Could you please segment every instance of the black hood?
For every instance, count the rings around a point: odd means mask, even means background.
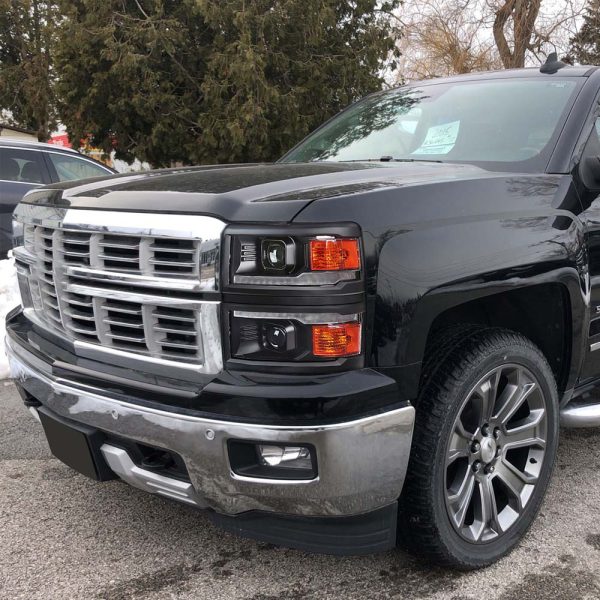
[[[307,164],[236,165],[160,170],[51,185],[31,192],[25,198],[23,202],[78,209],[115,210],[214,215],[227,221],[248,222],[288,222],[311,202],[318,199],[365,193],[379,189],[436,183],[442,181],[484,178],[493,175],[477,167],[466,165],[419,162],[411,163],[387,163],[375,162],[345,163],[320,162]]]

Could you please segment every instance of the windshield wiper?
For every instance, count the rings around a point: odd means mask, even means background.
[[[390,162],[410,162],[408,163],[417,162],[439,163],[443,163],[443,161],[441,160],[429,159],[421,159],[405,158],[397,159],[399,158],[394,158],[390,160],[392,161]]]
[[[348,160],[337,161],[340,162],[406,162],[410,163],[417,162],[440,163],[444,162],[440,160],[428,159],[404,158],[395,158],[391,156],[383,156],[379,158],[356,159]]]

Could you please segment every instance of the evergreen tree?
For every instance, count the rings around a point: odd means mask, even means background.
[[[583,24],[578,33],[571,40],[571,46],[568,58],[569,62],[576,62],[580,64],[591,65],[600,65],[600,0],[589,0],[588,4],[585,11]]]
[[[178,162],[204,163],[274,160],[320,123],[352,101],[382,87],[381,71],[389,59],[394,60],[397,32],[388,14],[398,6],[398,0],[180,0],[59,0],[65,20],[60,29],[56,49],[56,69],[61,75],[58,85],[61,118],[76,139],[91,133],[95,144],[115,149],[121,157],[137,156],[159,166]]]
[[[56,124],[52,80],[52,69],[51,52],[54,35],[59,19],[55,3],[41,0],[0,0],[0,112],[14,124],[36,131],[40,140],[45,141]]]

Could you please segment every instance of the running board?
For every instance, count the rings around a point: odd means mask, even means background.
[[[570,403],[560,411],[560,418],[561,426],[568,428],[577,428],[600,427],[600,403],[593,404],[589,403],[578,403],[575,401]]]

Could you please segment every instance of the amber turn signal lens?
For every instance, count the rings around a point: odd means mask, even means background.
[[[310,267],[312,271],[326,271],[349,270],[355,270],[360,268],[360,256],[358,240],[354,239],[315,239],[310,241]]]
[[[312,325],[313,353],[314,356],[328,357],[344,357],[359,354],[361,346],[361,324],[357,322],[352,322],[348,323],[324,325]]]

